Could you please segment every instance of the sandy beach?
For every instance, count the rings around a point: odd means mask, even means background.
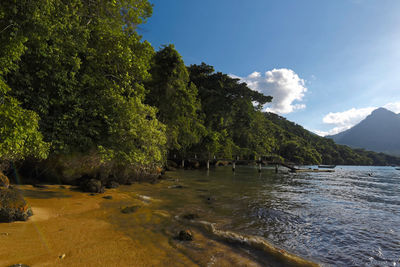
[[[92,195],[80,192],[68,186],[49,185],[44,188],[35,188],[30,185],[18,186],[24,195],[26,200],[33,210],[34,215],[26,222],[0,223],[0,266],[9,266],[15,264],[25,264],[31,266],[207,266],[260,266],[261,264],[239,250],[222,243],[207,238],[200,232],[195,229],[191,229],[195,237],[194,241],[190,242],[177,241],[173,238],[175,230],[171,229],[172,215],[165,210],[157,210],[157,200],[151,200],[145,196],[133,197],[125,191],[134,190],[135,185],[114,189],[107,190],[105,194]],[[134,214],[121,214],[121,208],[133,205],[140,207]],[[147,184],[140,187],[158,187]],[[105,199],[104,196],[111,196],[113,199]]]

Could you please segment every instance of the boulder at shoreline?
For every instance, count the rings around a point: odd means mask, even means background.
[[[10,183],[8,177],[5,175],[0,171],[0,188],[8,189],[10,185]]]
[[[0,188],[0,222],[26,221],[33,214],[23,197],[19,191],[15,189],[10,189]]]
[[[94,193],[104,193],[104,187],[101,182],[100,180],[94,179],[90,179],[82,181],[81,185],[81,189],[85,192]]]
[[[181,241],[192,241],[193,239],[193,235],[191,231],[189,230],[181,230],[176,238]]]

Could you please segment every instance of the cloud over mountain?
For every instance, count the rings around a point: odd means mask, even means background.
[[[305,86],[305,81],[298,76],[292,69],[281,68],[283,69],[275,69],[265,72],[263,76],[260,72],[254,72],[244,78],[232,75],[230,76],[241,79],[241,81],[246,82],[249,87],[264,94],[273,96],[273,99],[271,103],[266,106],[266,111],[282,114],[287,114],[299,109],[305,108],[305,104],[297,103],[302,101],[307,89]]]
[[[352,127],[357,124],[368,116],[374,110],[379,107],[372,106],[374,107],[356,108],[352,108],[348,110],[341,112],[331,112],[323,117],[323,123],[328,124],[333,126],[333,128],[327,131],[317,131],[319,130],[313,131],[322,136],[329,135],[333,135],[351,128]],[[400,102],[392,102],[384,105],[383,107],[387,109],[396,113],[400,113]]]

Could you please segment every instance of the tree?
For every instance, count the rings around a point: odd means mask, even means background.
[[[26,23],[20,25],[18,31],[26,32],[27,36],[23,41],[23,47],[17,67],[8,72],[4,79],[11,88],[10,94],[21,102],[23,108],[35,111],[40,116],[39,127],[45,140],[52,143],[51,154],[70,154],[76,152],[86,153],[98,150],[109,153],[105,158],[110,158],[119,155],[129,163],[162,162],[164,157],[163,153],[165,143],[164,128],[154,117],[154,110],[143,103],[145,95],[144,83],[149,76],[150,61],[154,52],[150,44],[142,41],[136,30],[137,25],[143,23],[151,15],[152,7],[147,0],[126,0],[116,1],[94,0],[49,0],[42,3],[37,14],[28,18]],[[28,9],[27,5],[22,8],[16,3],[17,14],[23,17]],[[153,140],[143,143],[148,134]],[[23,1],[27,3],[36,1]]]
[[[44,158],[47,156],[49,144],[43,142],[41,133],[38,130],[38,125],[39,117],[35,112],[21,108],[18,101],[14,97],[10,96],[10,88],[3,78],[8,74],[18,69],[18,62],[26,49],[25,43],[29,40],[25,29],[31,27],[30,21],[40,13],[39,9],[43,1],[6,1],[0,3],[0,84],[0,161],[13,161],[29,157]]]
[[[263,123],[259,121],[265,119],[259,115],[262,106],[266,103],[271,101],[272,97],[264,95],[258,92],[251,90],[245,83],[241,83],[239,79],[233,78],[226,74],[219,72],[215,73],[213,67],[203,63],[200,65],[192,65],[188,67],[191,81],[197,86],[202,107],[205,117],[205,125],[210,134],[200,147],[206,147],[209,151],[218,151],[226,157],[232,157],[233,154],[249,157],[256,155],[262,155],[268,153],[270,149],[268,135],[264,141],[261,133],[265,133],[265,128]],[[220,138],[209,138],[216,135]],[[210,148],[212,143],[216,148]],[[218,140],[218,144],[214,141]],[[220,148],[224,148],[222,152]],[[208,141],[213,140],[213,142]]]
[[[25,157],[46,158],[48,152],[49,144],[42,141],[42,136],[38,129],[38,122],[39,118],[37,114],[31,111],[22,109],[19,105],[18,101],[14,98],[6,95],[6,91],[7,87],[0,78],[0,89],[2,95],[0,99],[0,162],[24,159]]]
[[[189,79],[189,75],[181,57],[172,44],[164,47],[155,54],[150,72],[151,74],[151,79],[147,85],[148,92],[146,102],[151,105],[157,107],[159,120],[167,125],[167,146],[169,150],[179,151],[183,154],[191,146],[199,142],[201,137],[205,134],[205,130],[200,112],[200,103],[197,97],[198,96],[195,84],[191,83]]]

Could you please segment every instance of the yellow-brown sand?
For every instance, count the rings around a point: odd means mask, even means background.
[[[261,265],[242,254],[236,252],[227,245],[208,239],[199,232],[193,229],[196,239],[188,245],[184,243],[172,241],[170,234],[147,227],[148,222],[155,224],[173,216],[164,210],[158,210],[157,205],[145,204],[140,197],[135,199],[128,194],[116,189],[109,190],[104,194],[92,196],[88,194],[57,186],[50,186],[46,189],[33,188],[32,186],[19,186],[28,203],[32,207],[34,214],[27,222],[0,223],[0,266],[7,266],[20,263],[32,266],[200,266],[257,266]],[[119,206],[136,204],[143,206],[135,215],[122,215]],[[104,195],[112,196],[111,200],[102,199]],[[125,220],[129,229],[123,227]],[[115,225],[116,220],[121,225]]]

